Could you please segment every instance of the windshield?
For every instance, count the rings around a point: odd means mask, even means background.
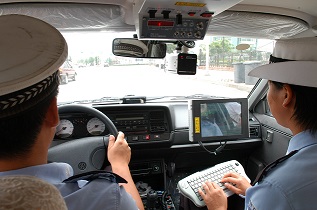
[[[261,65],[266,64],[273,49],[274,41],[268,40],[249,38],[206,36],[204,40],[195,41],[195,47],[189,49],[189,53],[193,53],[197,54],[197,66],[196,75],[178,75],[174,70],[169,68],[166,64],[169,56],[175,54],[175,45],[168,43],[167,50],[167,56],[163,59],[150,59],[119,57],[112,54],[112,40],[119,37],[132,38],[134,33],[100,32],[72,32],[63,34],[69,46],[69,55],[67,61],[69,65],[60,69],[61,75],[61,82],[58,99],[58,103],[89,100],[97,100],[103,98],[109,99],[122,98],[125,96],[145,96],[147,99],[152,98],[159,98],[171,96],[179,96],[202,95],[233,98],[234,97],[247,97],[249,93],[258,79],[247,76],[247,73],[255,67]]]

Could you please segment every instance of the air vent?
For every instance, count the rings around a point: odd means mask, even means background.
[[[162,111],[152,111],[154,112],[150,112],[149,120],[150,122],[150,132],[153,133],[162,133],[166,131],[167,131],[166,126],[164,115],[164,112]]]
[[[250,137],[259,137],[260,133],[259,134],[260,130],[260,126],[256,126],[252,125],[254,126],[250,126],[249,131],[250,129]]]

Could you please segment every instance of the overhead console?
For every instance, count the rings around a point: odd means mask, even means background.
[[[196,2],[169,0],[137,0],[133,10],[138,39],[163,40],[171,39],[178,40],[202,40],[205,36],[212,17],[233,6],[240,2],[242,0],[228,0],[208,1],[208,0]]]

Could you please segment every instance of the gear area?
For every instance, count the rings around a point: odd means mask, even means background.
[[[156,159],[156,160],[136,162],[132,163],[130,167],[132,174],[136,184],[137,189],[143,202],[144,206],[146,210],[174,210],[178,209],[178,205],[174,204],[180,199],[172,197],[174,193],[169,189],[174,189],[174,187],[169,187],[170,183],[170,176],[173,175],[175,169],[169,164],[165,164],[164,160]]]
[[[142,199],[145,209],[150,210],[176,210],[176,208],[173,201],[172,196],[168,191],[163,191],[152,189],[152,187],[147,183],[140,181],[136,183],[137,188]]]

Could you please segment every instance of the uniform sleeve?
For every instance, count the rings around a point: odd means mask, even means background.
[[[118,206],[120,207],[118,209],[126,210],[129,209],[134,210],[138,210],[138,209],[137,205],[135,201],[130,194],[126,192],[124,188],[121,185],[120,190],[120,202]]]
[[[69,210],[97,210],[95,209],[102,210],[137,210],[138,208],[134,200],[131,195],[127,193],[123,187],[121,187],[116,183],[110,182],[106,180],[101,179],[97,179],[90,182],[82,188],[77,188],[75,189],[70,187],[72,183],[67,183],[67,188],[69,188],[70,193],[64,196],[65,201]]]
[[[283,191],[280,190],[278,186],[274,186],[270,183],[263,181],[258,186],[258,184],[248,189],[247,189],[246,193],[245,204],[245,210],[265,210],[272,209],[287,210],[292,209]]]

